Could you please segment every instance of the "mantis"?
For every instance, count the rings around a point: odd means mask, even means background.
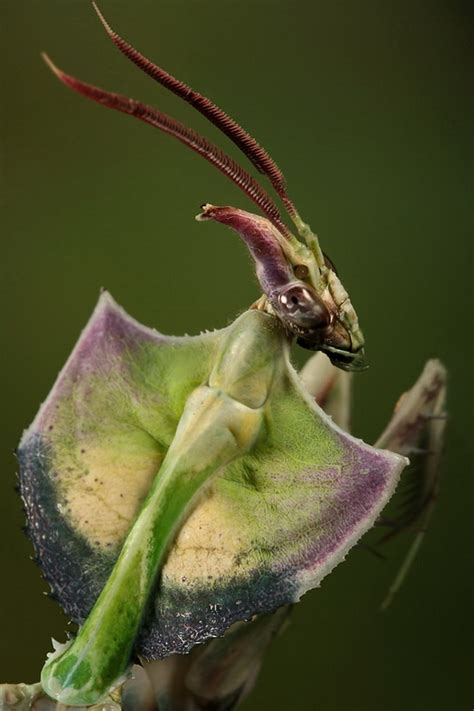
[[[215,104],[153,63],[117,34],[94,6],[108,36],[123,55],[152,78],[198,110],[227,136],[270,184],[275,199],[239,164],[195,131],[151,106],[88,84],[63,72],[45,55],[48,66],[63,84],[85,97],[136,118],[172,136],[207,160],[239,187],[260,208],[261,216],[230,206],[203,205],[197,220],[217,222],[237,233],[251,253],[262,296],[226,328],[192,337],[168,337],[136,322],[104,291],[83,334],[19,447],[20,487],[38,560],[55,597],[80,628],[76,637],[50,654],[41,673],[41,691],[63,705],[85,706],[103,703],[123,684],[136,656],[149,661],[189,653],[197,646],[222,635],[234,624],[262,617],[292,604],[320,582],[378,520],[408,462],[408,450],[416,444],[434,409],[442,407],[444,371],[434,364],[424,376],[414,404],[411,400],[378,448],[367,445],[344,431],[320,408],[348,374],[365,368],[364,339],[355,310],[334,266],[288,195],[283,173],[262,146]],[[293,343],[315,352],[302,380],[290,364],[290,348]],[[330,377],[320,362],[329,359]],[[275,198],[283,205],[283,218]]]

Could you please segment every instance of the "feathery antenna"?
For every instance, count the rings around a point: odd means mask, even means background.
[[[95,2],[93,6],[106,32],[112,41],[122,54],[153,79],[195,108],[229,138],[248,158],[259,172],[267,176],[271,184],[282,201],[290,217],[300,231],[302,221],[293,203],[287,194],[285,177],[276,163],[262,146],[231,117],[210,100],[170,74],[143,55],[112,29]]]
[[[78,93],[102,105],[133,116],[153,126],[174,137],[203,157],[234,182],[262,211],[274,225],[286,238],[291,239],[291,234],[282,220],[277,207],[271,198],[252,176],[248,173],[228,155],[197,132],[155,108],[125,96],[107,91],[82,81],[65,73],[57,67],[47,55],[43,52],[43,58],[49,67],[61,82]]]

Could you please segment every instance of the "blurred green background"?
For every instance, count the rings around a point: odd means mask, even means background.
[[[471,332],[472,230],[468,228],[468,90],[473,71],[468,50],[468,9],[456,1],[228,1],[103,0],[102,8],[115,28],[166,68],[219,102],[261,141],[285,171],[293,198],[337,265],[356,306],[366,334],[371,370],[356,377],[355,432],[371,442],[382,428],[399,394],[414,381],[428,356],[440,356],[450,369],[449,426],[439,507],[419,558],[394,606],[384,615],[377,611],[409,540],[398,540],[383,563],[359,549],[296,608],[289,631],[276,642],[268,656],[257,689],[242,709],[341,711],[455,711],[470,708],[470,554],[472,502],[468,425],[471,411],[467,382],[473,360],[467,356]],[[16,464],[11,452],[48,392],[104,286],[134,317],[167,333],[180,334],[223,325],[259,294],[246,251],[236,236],[218,225],[196,223],[193,219],[203,201],[252,208],[239,191],[201,159],[145,125],[87,102],[63,88],[44,67],[38,54],[45,49],[63,69],[105,87],[154,103],[220,141],[214,128],[127,63],[108,42],[87,1],[1,0],[1,211],[0,292],[1,334],[0,525],[1,529],[0,676],[2,681],[36,681],[52,636],[63,640],[66,621],[55,604],[42,594],[47,587],[29,556],[32,548],[20,531],[24,516],[13,488]]]

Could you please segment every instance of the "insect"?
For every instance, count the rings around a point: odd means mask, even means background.
[[[117,48],[143,71],[197,109],[235,143],[271,185],[297,235],[286,224],[272,197],[236,162],[202,136],[154,108],[88,84],[61,71],[45,56],[48,65],[62,82],[80,94],[157,127],[201,155],[235,183],[260,208],[261,216],[228,206],[203,205],[197,220],[218,222],[238,233],[253,257],[262,296],[226,328],[194,337],[168,337],[137,323],[105,292],[67,363],[19,447],[20,485],[30,532],[42,570],[60,604],[80,628],[76,637],[50,654],[41,674],[41,688],[53,699],[70,706],[102,703],[123,681],[136,654],[149,661],[188,652],[198,644],[220,636],[235,623],[290,605],[323,579],[379,517],[408,461],[402,448],[418,440],[421,426],[410,430],[412,403],[379,450],[343,432],[320,408],[335,384],[334,372],[316,387],[303,382],[290,365],[289,349],[293,341],[317,354],[318,374],[325,355],[340,371],[360,371],[364,366],[364,340],[355,311],[335,269],[289,197],[282,172],[259,144],[216,105],[151,62],[115,33],[95,6],[106,32]],[[443,383],[439,368],[434,367],[422,383],[438,383],[433,401],[438,403]],[[431,411],[422,389],[423,428]]]

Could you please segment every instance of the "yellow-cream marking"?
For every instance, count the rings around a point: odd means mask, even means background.
[[[242,552],[251,548],[251,532],[248,526],[238,522],[238,512],[232,513],[232,506],[227,497],[222,494],[215,485],[211,485],[187,520],[176,539],[163,569],[163,581],[169,584],[182,586],[187,583],[200,582],[209,582],[220,577],[244,573],[250,567],[249,562],[239,561],[238,557]]]
[[[60,483],[60,493],[59,506],[63,514],[75,530],[82,534],[90,543],[105,549],[113,547],[121,543],[133,523],[159,469],[161,457],[157,450],[139,448],[133,449],[125,455],[122,448],[109,448],[88,445],[78,452],[77,459],[80,463],[80,467],[75,476],[66,477]]]

